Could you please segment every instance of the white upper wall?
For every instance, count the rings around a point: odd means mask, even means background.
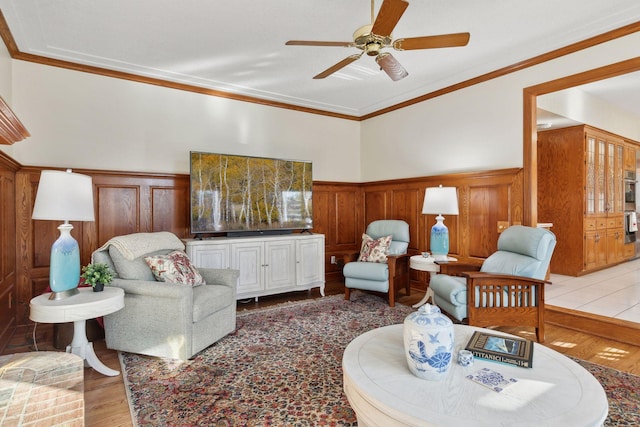
[[[363,122],[361,148],[362,182],[424,176],[465,171],[474,171],[518,167],[523,166],[523,89],[535,85],[639,56],[640,52],[640,32],[632,35],[606,43],[533,67],[457,91],[377,117]]]
[[[636,33],[592,48],[361,122],[350,121],[192,93],[19,61],[12,61],[12,108],[33,136],[13,147],[13,157],[24,165],[177,173],[188,173],[188,151],[202,151],[308,160],[313,162],[315,180],[361,182],[523,166],[522,88],[638,56],[640,52],[640,34]]]
[[[537,107],[567,118],[599,128],[636,141],[640,141],[640,117],[576,88],[572,88],[537,97]]]
[[[357,182],[360,178],[359,157],[360,122],[316,115],[111,78],[21,61],[13,61],[13,109],[33,136],[14,146],[14,159],[26,165],[169,173],[189,173],[189,150],[313,161],[313,180]]]

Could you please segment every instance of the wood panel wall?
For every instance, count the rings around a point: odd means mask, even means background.
[[[0,151],[0,349],[5,346],[11,337],[16,325],[16,228],[15,205],[16,201],[15,184],[15,175],[20,166]]]
[[[409,223],[411,236],[410,251],[417,253],[428,249],[429,230],[435,221],[434,215],[421,215],[425,187],[441,185],[457,187],[460,201],[460,215],[446,217],[451,237],[451,252],[454,256],[482,259],[494,251],[497,240],[497,221],[506,221],[512,224],[522,222],[522,171],[517,168],[497,171],[457,174],[368,183],[342,183],[317,181],[313,183],[314,232],[326,235],[325,262],[327,281],[342,280],[342,263],[330,263],[332,255],[341,262],[343,253],[358,251],[366,224],[376,219],[403,219]],[[74,170],[93,177],[96,222],[74,223],[73,235],[79,241],[82,265],[89,263],[91,253],[113,236],[137,232],[170,231],[181,237],[189,237],[189,177],[184,175],[126,173],[86,170]],[[16,237],[16,308],[14,325],[29,325],[28,308],[30,299],[46,290],[48,283],[50,248],[59,234],[56,221],[33,221],[31,215],[41,168],[21,168],[15,175],[16,212],[17,216]],[[413,278],[419,288],[424,280],[416,272]]]

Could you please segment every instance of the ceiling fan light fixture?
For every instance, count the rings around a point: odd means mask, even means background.
[[[408,72],[404,68],[390,53],[381,53],[376,57],[376,61],[383,71],[385,71],[390,78],[394,81],[400,80],[408,76]]]
[[[365,51],[368,56],[376,56],[378,55],[380,50],[383,46],[378,43],[374,42],[367,44],[364,48]]]

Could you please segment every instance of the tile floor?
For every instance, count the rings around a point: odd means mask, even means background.
[[[611,268],[579,277],[575,277],[551,274],[551,280],[552,284],[545,287],[545,303],[557,306],[640,323],[640,258]]]

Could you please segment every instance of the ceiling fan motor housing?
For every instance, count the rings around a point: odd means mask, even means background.
[[[391,45],[392,39],[391,35],[385,36],[381,36],[371,33],[373,25],[369,24],[361,27],[356,30],[353,35],[354,42],[354,46],[364,51],[368,56],[377,56],[380,50]]]

